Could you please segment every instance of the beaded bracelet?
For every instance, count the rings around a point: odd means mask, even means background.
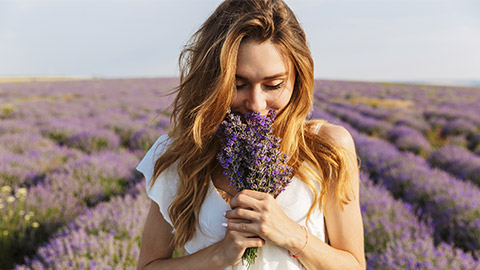
[[[303,226],[301,226],[305,232],[306,238],[305,244],[304,245],[300,251],[296,254],[292,254],[290,253],[292,252],[288,251],[289,256],[296,258],[298,261],[299,259],[298,255],[302,252],[303,252],[303,251],[307,245],[308,241],[308,234],[307,229]]]

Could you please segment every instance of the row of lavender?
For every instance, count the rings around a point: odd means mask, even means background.
[[[468,135],[472,142],[478,149],[476,154],[470,152],[464,144],[457,145],[458,141],[452,140],[435,150],[427,138],[434,139],[430,129],[418,125],[419,121],[414,122],[412,119],[406,118],[399,119],[393,124],[386,120],[380,120],[372,117],[366,116],[358,106],[345,103],[322,103],[325,110],[339,117],[361,131],[368,134],[384,138],[395,144],[397,148],[403,151],[409,151],[422,156],[426,157],[431,165],[447,171],[463,179],[467,179],[475,183],[480,186],[480,145],[480,132],[480,125],[474,127]]]
[[[1,232],[0,254],[2,265],[10,262],[15,254],[29,254],[35,251],[35,247],[41,242],[46,241],[48,237],[60,227],[72,221],[75,217],[84,212],[86,208],[106,199],[112,195],[121,194],[129,183],[135,179],[130,168],[137,162],[137,157],[124,151],[120,152],[105,152],[92,155],[83,155],[64,148],[57,148],[56,156],[51,159],[47,156],[31,151],[26,152],[27,160],[36,158],[46,163],[51,162],[52,171],[45,173],[45,177],[33,185],[27,186],[15,184],[11,186],[3,185],[0,193],[1,213],[2,217]],[[65,163],[55,166],[56,159],[66,159]],[[4,158],[11,158],[7,154]]]
[[[386,121],[375,119],[364,115],[343,105],[325,104],[324,106],[326,110],[346,121],[361,131],[368,134],[382,137],[392,142],[399,150],[408,151],[427,157],[427,161],[433,166],[438,167],[451,173],[463,179],[467,179],[480,186],[480,156],[474,154],[464,148],[454,144],[447,144],[438,149],[433,151],[429,143],[421,132],[411,127],[401,124],[393,125]]]
[[[0,116],[0,135],[8,133],[36,133],[53,140],[59,144],[73,148],[77,148],[89,153],[103,149],[115,150],[120,147],[145,150],[141,140],[141,134],[151,132],[158,135],[158,129],[163,129],[169,122],[167,107],[171,103],[172,96],[165,96],[166,90],[174,86],[175,80],[171,79],[157,80],[112,80],[104,82],[100,80],[72,82],[6,84],[0,84],[0,99],[2,108]],[[154,123],[150,122],[152,114],[161,116]]]
[[[140,182],[130,189],[124,195],[113,197],[109,202],[102,202],[94,208],[87,209],[85,213],[56,233],[49,242],[40,247],[33,258],[26,258],[25,264],[16,265],[16,269],[135,269],[139,254],[142,230],[149,207],[150,200],[145,193],[145,182]]]
[[[121,194],[130,186],[141,179],[133,170],[139,159],[159,134],[163,133],[168,124],[166,114],[155,124],[151,124],[149,114],[161,112],[169,102],[167,97],[162,97],[165,91],[161,92],[159,86],[166,88],[172,80],[142,80],[132,83],[124,80],[98,84],[96,81],[51,83],[0,84],[0,103],[3,109],[0,124],[0,211],[2,218],[0,226],[0,269],[9,268],[16,262],[22,261],[24,256],[36,253],[36,247],[47,240],[59,228],[68,224],[89,208],[114,195]],[[160,97],[155,99],[146,99],[141,96],[145,93]],[[119,98],[119,93],[125,96]]]
[[[64,269],[68,268],[83,269],[135,269],[140,247],[142,229],[149,206],[150,201],[145,194],[145,182],[140,182],[124,196],[115,197],[111,201],[99,204],[96,208],[87,210],[85,214],[79,217],[67,227],[61,230],[46,244],[38,249],[37,256],[27,259],[25,264],[16,266],[16,269]],[[430,227],[419,222],[414,214],[410,205],[393,199],[383,187],[375,185],[362,173],[361,198],[361,204],[362,214],[365,226],[365,242],[369,269],[480,269],[476,260],[469,255],[444,243],[435,246]]]
[[[408,152],[401,152],[388,142],[378,138],[374,138],[358,132],[356,129],[323,111],[315,109],[312,116],[340,124],[348,129],[354,138],[361,163],[362,169],[368,172],[376,184],[385,186],[394,197],[399,198],[412,205],[419,219],[423,222],[429,223],[433,230],[433,236],[435,243],[446,242],[478,256],[480,251],[480,189],[469,182],[465,182],[437,169],[432,169],[423,159]]]

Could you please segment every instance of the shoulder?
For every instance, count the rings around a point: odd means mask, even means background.
[[[353,139],[350,133],[345,127],[338,125],[328,123],[324,123],[319,130],[318,135],[321,136],[327,136],[331,138],[333,143],[338,147],[344,147],[353,146]]]
[[[317,136],[325,137],[329,139],[335,147],[344,149],[350,152],[355,152],[355,148],[354,141],[351,134],[347,129],[342,126],[328,123],[324,121],[318,131]]]
[[[143,173],[147,182],[150,182],[152,177],[154,173],[154,169],[156,160],[165,152],[167,148],[169,143],[169,139],[167,135],[161,135],[155,142],[146,153],[145,155],[139,163],[136,168],[139,172]]]
[[[169,138],[168,134],[164,134],[160,136],[159,137],[152,146],[151,149],[152,149],[156,150],[154,151],[160,153],[164,152],[171,142],[170,138]]]

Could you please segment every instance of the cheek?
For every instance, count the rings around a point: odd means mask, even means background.
[[[239,98],[237,94],[237,93],[234,92],[232,96],[232,99],[230,105],[231,107],[235,107],[238,106],[239,102]]]
[[[288,104],[290,100],[292,95],[292,91],[290,90],[285,89],[280,95],[279,94],[273,103],[272,101],[272,106],[276,107],[276,109],[280,109],[284,107]]]

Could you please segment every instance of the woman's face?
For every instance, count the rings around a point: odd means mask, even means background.
[[[291,62],[285,60],[281,53],[271,41],[260,43],[248,41],[249,42],[242,42],[239,48],[237,59],[235,90],[231,106],[231,110],[244,114],[248,111],[258,112],[263,115],[267,114],[269,110],[276,110],[277,113],[283,109],[288,103],[292,95],[295,78],[295,73],[291,71]]]

